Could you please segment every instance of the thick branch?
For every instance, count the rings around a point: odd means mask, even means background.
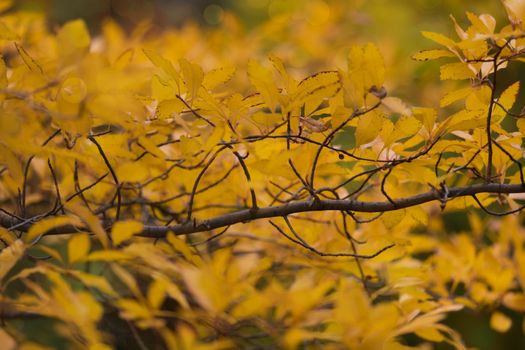
[[[276,217],[281,217],[295,213],[321,211],[344,211],[378,213],[410,207],[433,201],[440,201],[441,197],[438,191],[433,190],[409,197],[395,199],[395,204],[388,201],[378,202],[368,202],[342,199],[338,200],[331,199],[321,200],[307,200],[292,202],[286,204],[261,208],[257,210],[247,209],[237,211],[201,221],[197,220],[170,226],[145,226],[141,235],[146,237],[161,238],[171,231],[178,235],[184,235],[199,232],[203,232],[260,219]],[[451,200],[458,197],[472,196],[481,193],[507,194],[514,193],[525,193],[525,186],[521,184],[502,184],[491,183],[460,187],[448,188],[448,199]],[[20,220],[16,218],[0,212],[0,225],[8,229],[15,225],[20,224]],[[51,230],[46,234],[64,234],[78,232],[79,228],[68,226],[62,226]],[[15,228],[20,231],[27,231],[35,222],[28,222]]]

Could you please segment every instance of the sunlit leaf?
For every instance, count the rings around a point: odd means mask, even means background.
[[[448,93],[441,99],[440,104],[441,107],[445,107],[453,103],[458,100],[465,98],[472,92],[472,88],[470,87],[466,87],[468,88],[464,88]]]
[[[424,61],[436,59],[446,57],[454,57],[454,54],[449,51],[445,50],[437,49],[434,49],[430,50],[424,50],[417,53],[412,56],[413,59],[420,61]]]
[[[30,242],[42,235],[46,234],[46,233],[54,228],[66,225],[72,225],[79,222],[73,218],[66,216],[57,216],[55,217],[51,217],[43,219],[32,225],[27,233],[24,237],[24,242]]]
[[[184,59],[180,59],[179,62],[184,82],[186,86],[190,99],[193,100],[196,96],[198,91],[202,84],[204,78],[204,74],[201,67],[199,65],[190,62]]]
[[[184,103],[179,99],[170,99],[166,100],[162,100],[157,107],[156,114],[158,118],[163,119],[171,118],[173,114],[180,114],[186,107]]]
[[[459,80],[470,79],[475,76],[474,72],[469,68],[467,64],[463,63],[449,63],[440,67],[440,76],[441,80]]]
[[[25,252],[25,247],[24,243],[20,240],[16,240],[15,242],[0,251],[0,280],[4,278],[5,276],[24,254]]]
[[[490,324],[491,328],[501,333],[505,333],[506,332],[511,328],[512,324],[512,320],[507,316],[500,312],[496,311],[491,316],[490,320]]]
[[[427,31],[423,31],[422,34],[425,37],[439,44],[448,48],[449,49],[453,48],[455,46],[455,42],[451,39],[439,33],[431,32]]]
[[[279,100],[279,94],[276,86],[273,80],[271,71],[265,68],[257,62],[252,60],[248,65],[248,76],[250,81],[261,95],[267,106],[274,112]]]
[[[118,175],[119,180],[125,182],[140,182],[146,179],[149,175],[149,170],[143,163],[139,162],[125,162],[117,167],[115,171]]]
[[[383,117],[378,113],[372,112],[364,115],[360,117],[357,126],[356,135],[356,139],[357,145],[362,145],[370,142],[374,140],[378,136],[381,129]]]
[[[112,228],[111,233],[112,240],[115,245],[118,245],[124,241],[129,239],[134,235],[141,232],[143,229],[143,224],[140,222],[132,220],[128,220],[124,221],[120,221],[115,223]]]
[[[211,90],[215,89],[216,87],[221,85],[227,82],[231,79],[235,72],[235,68],[230,66],[231,67],[224,67],[215,69],[210,71],[206,73],[203,79],[202,84],[206,89]]]

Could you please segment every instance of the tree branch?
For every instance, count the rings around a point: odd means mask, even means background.
[[[260,208],[256,211],[249,208],[233,212],[205,220],[194,220],[170,226],[150,226],[146,225],[140,235],[145,237],[158,238],[165,237],[168,232],[172,232],[178,235],[182,235],[203,232],[260,219],[285,216],[296,213],[322,211],[346,211],[376,213],[395,210],[441,200],[439,193],[434,190],[413,196],[395,199],[395,204],[388,201],[376,202],[370,202],[341,199],[337,200],[331,199],[313,201],[307,200],[292,202],[281,205]],[[515,193],[525,193],[525,186],[521,184],[502,184],[490,183],[488,184],[478,184],[469,186],[449,188],[448,196],[449,200],[460,197],[471,196],[481,193],[506,194]],[[20,220],[15,217],[0,212],[0,225],[6,228],[18,225],[15,229],[26,232],[36,221],[31,220],[21,224]],[[65,225],[49,230],[46,235],[77,233],[81,228]]]

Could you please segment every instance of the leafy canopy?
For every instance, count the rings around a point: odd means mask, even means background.
[[[57,339],[68,348],[108,349],[123,342],[177,349],[281,348],[372,349],[427,349],[429,343],[447,342],[457,349],[466,349],[460,334],[442,322],[449,313],[463,309],[491,309],[491,328],[500,333],[515,327],[507,312],[525,312],[525,234],[519,214],[525,186],[522,172],[524,116],[515,102],[520,90],[520,79],[502,86],[500,74],[525,59],[525,1],[503,1],[509,21],[499,25],[491,15],[467,13],[467,29],[452,21],[458,38],[450,38],[439,33],[423,32],[438,47],[416,53],[415,60],[447,59],[440,67],[440,79],[461,81],[442,97],[439,108],[413,105],[397,97],[388,76],[396,67],[386,68],[381,50],[372,43],[350,46],[345,65],[328,56],[332,44],[341,45],[338,28],[348,29],[346,1],[335,1],[323,18],[314,15],[323,1],[314,1],[304,10],[275,16],[248,33],[229,13],[221,29],[203,29],[193,25],[153,33],[141,26],[128,35],[112,21],[104,23],[100,36],[92,37],[82,20],[70,21],[54,32],[47,29],[40,13],[6,12],[0,19],[0,202],[0,299],[2,324],[0,342],[10,348],[42,348]],[[470,224],[471,232],[445,236],[441,212],[463,211]],[[22,327],[36,318],[48,320],[52,341],[36,330]]]

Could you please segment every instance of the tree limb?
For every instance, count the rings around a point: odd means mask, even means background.
[[[330,199],[312,201],[306,200],[292,202],[281,205],[260,208],[256,211],[249,208],[233,212],[205,220],[194,220],[170,226],[146,225],[140,235],[145,237],[158,238],[165,237],[168,232],[172,232],[178,235],[182,235],[203,232],[260,219],[284,216],[302,212],[327,211],[346,211],[376,213],[401,209],[435,201],[441,201],[441,196],[437,191],[432,190],[414,196],[395,199],[395,204],[388,201],[376,202],[370,202],[342,199],[338,200]],[[459,187],[449,188],[448,195],[449,200],[460,197],[471,196],[481,193],[506,194],[515,193],[525,193],[525,186],[521,184],[503,184],[490,183]],[[13,226],[20,224],[20,220],[15,217],[0,212],[0,225],[8,229]],[[65,225],[50,230],[46,234],[51,235],[76,233],[81,228]],[[37,221],[28,221],[15,229],[26,232]]]

